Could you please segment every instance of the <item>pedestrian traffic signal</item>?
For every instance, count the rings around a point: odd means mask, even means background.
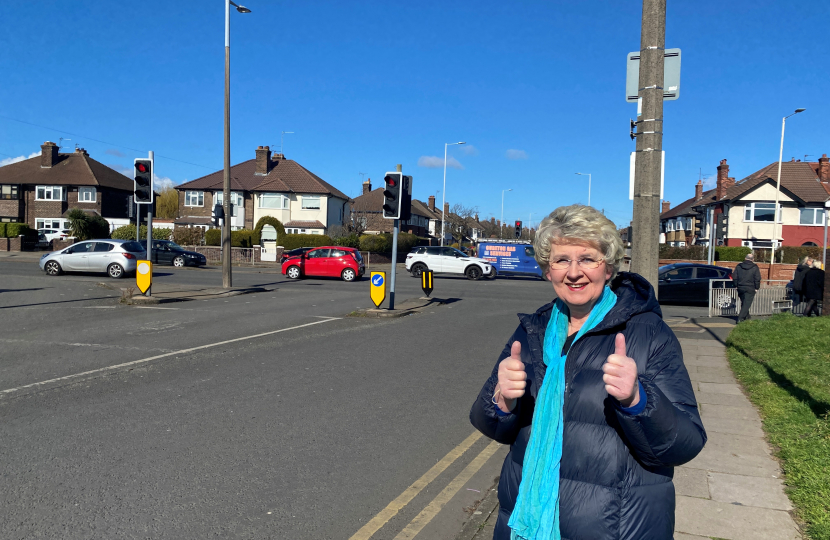
[[[384,198],[382,210],[384,219],[401,219],[401,206],[403,195],[402,183],[403,183],[402,173],[398,172],[387,172],[384,178],[384,189],[383,194]]]
[[[212,211],[212,222],[215,226],[219,226],[221,221],[224,217],[224,207],[220,204],[216,204]]]
[[[149,159],[134,159],[134,197],[136,204],[153,204],[153,162]]]
[[[522,222],[520,221],[516,221],[515,224],[515,235],[517,239],[521,238],[522,232]]]

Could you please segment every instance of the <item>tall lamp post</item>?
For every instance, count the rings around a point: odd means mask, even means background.
[[[230,171],[230,6],[233,5],[239,13],[251,13],[250,9],[238,5],[231,0],[226,0],[225,11],[225,94],[224,127],[224,170],[223,193],[224,220],[222,228],[223,287],[228,288],[232,287],[231,260],[231,227],[230,222],[231,218]]]
[[[447,155],[447,150],[449,145],[460,145],[467,144],[464,142],[458,142],[454,143],[445,143],[444,171],[443,176],[442,204],[441,207],[442,216],[441,233],[441,240],[440,245],[443,246],[445,237],[445,203],[446,181]]]
[[[510,189],[502,190],[502,197],[501,214],[500,233],[499,238],[501,239],[503,236],[504,218],[503,220],[504,204],[504,196],[505,192],[509,191],[513,191],[511,187]]]
[[[591,204],[591,173],[583,173],[577,172],[576,175],[585,175],[589,176],[588,197],[588,206],[592,205]]]
[[[805,108],[797,108],[793,113],[787,116],[783,117],[779,156],[777,181],[776,188],[776,194],[773,221],[773,233],[771,254],[768,279],[772,279],[772,267],[774,263],[776,245],[778,241],[778,232],[777,234],[779,220],[783,217],[779,207],[780,191],[783,150],[785,127],[786,119],[794,115],[802,112],[806,110]]]

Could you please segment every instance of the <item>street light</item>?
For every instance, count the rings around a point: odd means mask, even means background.
[[[443,246],[444,244],[445,232],[445,202],[446,180],[447,154],[447,149],[449,145],[460,145],[467,144],[464,142],[458,142],[454,143],[445,143],[444,173],[443,183],[441,213],[442,211],[441,237],[441,241],[440,245]]]
[[[502,237],[502,233],[504,225],[503,213],[504,205],[504,193],[508,191],[512,191],[512,187],[511,189],[502,190],[502,200],[501,213],[500,234],[499,238],[501,239]]]
[[[588,206],[592,205],[591,204],[591,173],[583,173],[577,172],[576,175],[585,175],[589,176],[588,197]]]
[[[778,173],[776,189],[775,208],[774,206],[772,245],[768,279],[772,279],[772,266],[774,263],[775,248],[778,240],[778,236],[777,232],[780,212],[779,208],[781,173],[783,152],[784,136],[786,119],[794,115],[802,112],[806,110],[805,108],[797,108],[793,114],[783,117],[778,166]],[[783,245],[783,237],[782,242]]]

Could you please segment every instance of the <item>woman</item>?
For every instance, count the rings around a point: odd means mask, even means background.
[[[823,300],[825,277],[825,271],[821,270],[821,264],[817,261],[813,261],[813,267],[806,272],[803,279],[802,286],[803,295],[807,302],[804,313],[804,317],[810,317],[813,311],[818,318],[821,314],[817,303]]]
[[[487,436],[511,447],[502,469],[498,492],[500,508],[493,539],[608,539],[665,540],[673,537],[674,507],[673,468],[694,458],[707,442],[678,340],[664,322],[652,288],[644,278],[632,273],[616,274],[625,251],[615,225],[592,207],[575,205],[556,209],[541,224],[534,243],[538,263],[552,283],[557,299],[529,315],[519,315],[520,322],[471,410],[471,423]]]

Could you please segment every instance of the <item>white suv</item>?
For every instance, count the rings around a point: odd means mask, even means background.
[[[455,248],[449,247],[433,247],[422,246],[414,248],[406,257],[406,269],[415,277],[420,277],[423,271],[430,270],[436,273],[450,273],[466,275],[469,280],[477,280],[484,276],[490,277],[495,274],[492,269],[490,262],[484,259],[469,256]]]

